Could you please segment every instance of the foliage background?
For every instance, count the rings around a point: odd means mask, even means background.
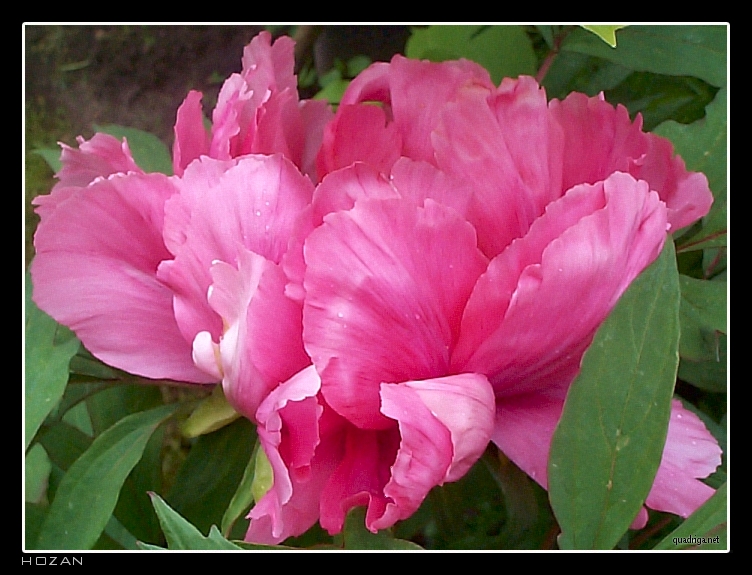
[[[291,34],[297,39],[296,58],[301,97],[325,97],[335,103],[349,79],[373,60],[387,60],[395,53],[435,60],[468,57],[487,67],[497,84],[503,76],[538,75],[551,99],[579,91],[625,105],[632,116],[642,113],[645,128],[670,138],[691,169],[705,171],[717,201],[705,221],[676,235],[676,256],[665,254],[645,293],[658,294],[657,286],[672,285],[675,326],[664,318],[647,329],[654,345],[678,346],[680,358],[675,394],[701,417],[724,449],[724,464],[707,482],[721,490],[709,504],[686,522],[668,514],[653,513],[646,529],[631,533],[618,515],[586,543],[577,544],[559,532],[585,534],[593,526],[572,524],[557,502],[557,486],[593,492],[576,477],[557,478],[551,497],[493,447],[462,481],[435,489],[415,516],[376,537],[364,531],[357,510],[348,520],[344,534],[333,539],[317,528],[287,545],[299,547],[378,548],[552,549],[558,546],[630,549],[672,548],[671,534],[720,536],[720,543],[702,549],[728,547],[726,499],[728,391],[727,360],[727,26],[631,26],[616,32],[617,48],[612,48],[594,34],[576,26],[271,26],[273,34]],[[243,536],[254,476],[261,476],[255,464],[253,425],[240,419],[205,434],[206,420],[226,422],[206,391],[170,385],[155,386],[98,363],[69,332],[37,310],[28,298],[30,282],[26,279],[24,549],[135,549],[149,546],[226,549]],[[175,112],[189,89],[203,90],[205,111],[212,108],[223,79],[240,68],[241,49],[262,28],[258,26],[25,26],[25,228],[24,269],[33,257],[32,235],[37,221],[29,201],[52,187],[57,140],[73,145],[78,134],[88,138],[100,127],[122,136],[121,125],[151,133],[128,133],[132,150],[161,168],[171,142]],[[640,321],[646,318],[635,295],[616,310]],[[565,458],[576,457],[564,425],[557,454]],[[676,367],[670,365],[662,386],[669,399]],[[622,338],[624,318],[604,326]],[[594,365],[613,356],[594,351],[587,358]],[[640,490],[626,485],[627,499],[639,502]],[[577,380],[582,389],[601,381],[601,376]],[[204,406],[187,428],[185,421],[198,404]],[[645,441],[660,441],[661,424]]]

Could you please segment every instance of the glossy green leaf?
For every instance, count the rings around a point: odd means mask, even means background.
[[[38,308],[31,299],[32,291],[31,278],[27,271],[25,290],[25,401],[25,449],[27,449],[45,418],[56,406],[64,393],[68,378],[68,370],[69,362],[79,348],[80,343],[72,332],[59,324]]]
[[[710,187],[715,199],[710,212],[704,219],[701,230],[679,240],[678,251],[696,250],[726,245],[727,219],[727,89],[722,89],[717,94],[712,103],[707,106],[705,118],[689,125],[666,122],[656,128],[655,133],[670,139],[690,170],[703,172],[707,176]]]
[[[707,391],[719,393],[726,393],[728,389],[727,352],[727,335],[721,335],[718,340],[718,359],[712,359],[704,361],[692,361],[682,358],[679,365],[678,376],[680,380],[690,383],[696,387]]]
[[[633,282],[597,333],[583,359],[581,372],[570,388],[561,418],[552,440],[548,467],[549,493],[552,506],[562,531],[558,542],[562,549],[610,549],[614,547],[639,511],[651,487],[663,452],[678,361],[679,315],[679,285],[672,242],[667,241],[659,258]]]
[[[257,452],[262,450],[258,441],[244,471],[240,482],[223,516],[221,523],[221,529],[224,534],[229,534],[236,520],[249,510],[254,501],[253,486],[255,477],[256,461]]]
[[[185,422],[181,426],[181,431],[186,437],[191,438],[210,433],[232,422],[240,417],[240,416],[229,403],[225,396],[221,385],[216,385],[212,391],[211,395],[201,401]]]
[[[529,38],[521,26],[489,26],[443,25],[414,29],[406,44],[405,53],[409,58],[426,59],[436,62],[464,58],[475,61],[487,69],[496,85],[505,77],[516,77],[522,74],[534,75],[536,71],[537,61]]]
[[[223,516],[240,482],[256,441],[255,428],[249,420],[242,418],[208,435],[203,435],[196,439],[169,492],[165,498],[174,509],[203,532],[208,531],[212,524],[220,525]],[[238,521],[236,527],[241,530],[243,522]]]
[[[681,275],[680,280],[681,295],[680,316],[681,331],[680,346],[680,356],[693,361],[714,360],[719,362],[719,334],[727,332],[727,282],[701,280]]]
[[[239,550],[241,549],[221,536],[216,526],[212,526],[208,536],[203,536],[198,529],[174,510],[160,497],[156,494],[150,493],[153,505],[168,544],[168,548],[172,550]],[[144,548],[155,548],[150,545]]]
[[[627,27],[619,32],[619,41],[616,47],[612,48],[590,32],[579,28],[574,30],[567,36],[562,45],[562,50],[574,51],[610,60],[634,70],[647,71],[661,74],[698,77],[716,86],[722,87],[726,85],[727,56],[727,26],[710,25],[636,25]]]
[[[412,542],[394,538],[392,534],[387,530],[382,530],[375,534],[370,532],[365,526],[365,517],[366,511],[364,507],[356,507],[347,514],[342,534],[344,548],[351,550],[397,550],[414,551],[423,549],[420,546]]]
[[[157,172],[172,176],[172,159],[169,149],[161,140],[152,134],[138,129],[114,125],[93,125],[95,131],[109,134],[119,139],[126,138],[133,157],[137,165],[146,172]]]
[[[583,28],[595,34],[599,37],[611,47],[616,47],[617,43],[615,31],[627,27],[624,25],[582,25]]]
[[[727,487],[724,483],[705,504],[698,509],[677,528],[659,543],[655,548],[657,550],[702,549],[700,550],[727,549],[727,533],[728,511]]]
[[[95,543],[105,527],[115,507],[120,490],[126,478],[140,458],[149,439],[158,426],[175,412],[178,404],[171,404],[129,416],[120,421],[97,438],[90,447],[70,468],[60,484],[39,537],[38,546],[42,549],[88,549]]]

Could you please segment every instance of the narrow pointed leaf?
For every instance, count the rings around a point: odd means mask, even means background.
[[[616,31],[626,27],[625,25],[582,25],[583,28],[595,34],[614,49],[617,44],[616,35]]]
[[[174,510],[157,494],[151,493],[152,502],[170,550],[241,550],[237,546],[222,537],[213,525],[211,529],[209,536],[203,536],[199,530]]]
[[[655,550],[682,549],[688,549],[695,548],[704,550],[715,549],[727,549],[727,530],[728,514],[727,485],[724,483],[709,500],[656,546]]]
[[[43,421],[57,404],[64,393],[68,379],[69,362],[79,349],[80,343],[72,332],[59,324],[38,308],[31,299],[32,289],[30,276],[27,271],[26,281],[25,355],[25,449],[27,449]]]
[[[610,549],[614,547],[637,514],[649,492],[659,465],[667,432],[671,400],[678,362],[679,315],[679,285],[672,242],[667,241],[660,258],[635,280],[597,333],[593,343],[583,358],[581,373],[570,388],[561,418],[553,437],[548,468],[550,501],[561,528],[559,544],[562,549]]]
[[[181,426],[182,434],[189,438],[192,438],[209,433],[227,425],[240,417],[240,414],[236,412],[226,399],[221,385],[216,385],[210,396],[201,401],[197,407],[188,418]]]
[[[254,500],[252,487],[254,482],[256,465],[256,455],[259,448],[258,442],[249,460],[239,484],[222,518],[221,527],[223,533],[229,534],[235,521],[245,512],[249,510]]]
[[[37,544],[40,549],[89,549],[95,543],[107,524],[115,507],[121,487],[129,473],[138,462],[149,439],[158,426],[175,412],[178,404],[171,404],[131,415],[123,419],[99,436],[70,468],[60,483]]]

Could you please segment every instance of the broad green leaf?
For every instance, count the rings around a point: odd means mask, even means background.
[[[625,25],[582,25],[583,28],[592,32],[613,48],[617,46],[616,31],[626,27]]]
[[[240,482],[223,516],[221,523],[221,529],[224,534],[229,534],[235,522],[243,513],[247,511],[254,502],[253,486],[255,475],[257,451],[262,451],[258,441],[244,471]]]
[[[679,285],[672,242],[667,241],[659,258],[633,282],[597,333],[583,359],[581,372],[570,388],[560,421],[552,439],[548,468],[549,493],[552,506],[562,531],[558,542],[562,549],[612,549],[635,518],[649,492],[663,452],[678,361],[679,317]]]
[[[197,438],[178,473],[166,499],[174,509],[203,532],[208,531],[212,524],[220,525],[223,516],[240,482],[256,441],[255,427],[248,419],[242,418],[214,432]],[[242,530],[244,521],[238,521],[235,528]]]
[[[705,217],[701,229],[687,237],[682,237],[679,242],[678,251],[697,250],[709,247],[726,245],[727,217],[727,89],[722,89],[717,94],[712,103],[707,106],[705,118],[689,125],[684,125],[669,121],[662,124],[656,128],[655,133],[671,140],[678,154],[682,156],[689,170],[702,172],[706,175],[715,199],[709,214]]]
[[[366,511],[364,507],[357,507],[348,513],[344,525],[342,534],[344,549],[355,550],[401,550],[410,551],[423,550],[420,546],[412,542],[394,538],[392,534],[386,530],[382,530],[375,534],[371,533],[365,526],[365,515]]]
[[[95,543],[107,524],[117,502],[119,492],[127,476],[139,460],[149,439],[158,426],[174,413],[179,405],[171,404],[129,416],[120,421],[97,438],[90,447],[70,468],[60,484],[39,537],[38,546],[42,549],[88,549]]]
[[[718,343],[718,359],[696,362],[682,358],[679,366],[678,377],[683,381],[690,383],[696,387],[707,391],[719,393],[726,393],[728,389],[727,352],[727,335],[720,335]]]
[[[727,494],[727,487],[724,483],[705,504],[698,509],[677,528],[659,543],[655,548],[657,550],[702,549],[700,550],[727,549],[727,527],[728,517]]]
[[[719,334],[727,332],[727,282],[700,280],[680,275],[681,300],[680,313],[681,334],[679,351],[681,357],[694,361],[714,360],[719,362]]]
[[[536,71],[537,60],[530,40],[522,26],[480,26],[440,25],[413,29],[411,37],[407,41],[405,53],[408,58],[427,59],[437,62],[465,58],[476,62],[487,69],[495,83],[499,84],[504,77],[516,77],[523,74],[534,75]]]
[[[32,288],[30,275],[27,271],[25,290],[25,412],[25,449],[27,449],[43,421],[63,396],[68,379],[68,368],[70,360],[76,353],[80,344],[72,332],[59,324],[38,308],[31,299]]]
[[[209,535],[204,537],[198,529],[174,510],[160,497],[154,493],[150,493],[153,505],[168,544],[169,550],[241,550],[237,546],[222,537],[215,526],[211,527]],[[155,548],[149,546],[145,548]]]
[[[32,503],[42,503],[46,500],[47,488],[51,467],[51,463],[44,448],[41,444],[36,444],[26,453],[25,460],[25,501]]]
[[[727,26],[711,25],[636,25],[627,27],[619,32],[619,41],[616,48],[612,48],[590,32],[579,28],[572,31],[562,43],[562,50],[574,51],[607,59],[632,69],[670,75],[695,76],[719,87],[726,86],[727,54]]]
[[[227,400],[223,392],[222,384],[214,387],[210,396],[202,400],[197,407],[188,418],[181,426],[181,431],[187,438],[192,438],[209,433],[227,425],[240,417],[240,414],[236,412]]]
[[[126,138],[133,157],[137,165],[146,172],[157,172],[172,176],[172,157],[166,145],[158,138],[152,134],[138,129],[114,125],[93,125],[95,131],[109,134],[119,139]]]
[[[37,149],[32,152],[42,157],[55,174],[60,170],[62,166],[60,158],[61,156],[61,148],[45,148],[43,149]]]
[[[48,509],[47,505],[25,502],[24,523],[24,535],[23,550],[29,550],[38,549],[36,542]]]
[[[573,91],[584,93],[592,97],[603,91],[614,89],[635,72],[628,68],[607,60],[574,52],[561,52],[553,61],[542,81],[549,99],[553,98],[564,99]]]

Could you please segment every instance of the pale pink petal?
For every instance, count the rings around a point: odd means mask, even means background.
[[[279,37],[272,45],[271,34],[267,31],[263,31],[256,35],[244,49],[242,60],[242,74],[253,90],[257,90],[261,87],[282,91],[286,89],[297,90],[297,81],[294,75],[294,48],[295,42],[287,36]]]
[[[427,199],[424,209],[403,200],[359,200],[351,211],[330,214],[305,242],[305,273],[304,340],[308,352],[322,377],[322,394],[335,410],[358,426],[376,428],[387,426],[389,421],[379,413],[379,385],[416,379],[427,379],[446,375],[462,312],[476,279],[486,267],[486,260],[477,249],[474,229],[453,211]]]
[[[297,92],[289,89],[281,92],[274,92],[269,98],[258,110],[256,114],[257,128],[252,142],[248,142],[238,148],[237,153],[271,154],[281,153],[295,164],[300,165],[305,143],[305,133],[299,107]]]
[[[390,109],[391,100],[390,93],[390,80],[391,64],[383,62],[375,62],[368,67],[356,76],[348,86],[340,101],[340,105],[348,105],[371,101],[384,103],[387,109]],[[391,112],[387,115],[391,119]]]
[[[463,317],[461,338],[452,358],[452,370],[482,373],[488,376],[498,395],[516,394],[548,386],[574,377],[582,354],[597,328],[635,277],[656,258],[666,238],[666,208],[654,192],[649,192],[646,182],[637,182],[627,174],[617,173],[597,185],[575,187],[559,200],[549,205],[545,214],[536,220],[527,236],[517,241],[493,260],[473,291]]]
[[[249,156],[227,163],[205,157],[192,163],[186,170],[182,179],[176,181],[181,193],[169,202],[166,211],[166,240],[176,258],[160,266],[159,277],[175,291],[175,315],[184,337],[191,342],[200,331],[209,331],[216,342],[223,331],[220,317],[209,307],[206,296],[212,281],[209,270],[215,259],[235,266],[242,247],[279,264],[300,213],[311,201],[313,186],[285,157],[278,156]]]
[[[126,141],[121,141],[110,135],[97,132],[88,142],[79,136],[77,139],[79,146],[77,150],[61,143],[62,150],[61,159],[62,167],[56,175],[61,186],[77,186],[84,187],[98,177],[106,177],[115,173],[142,172],[133,159]]]
[[[209,304],[222,318],[225,329],[218,345],[225,395],[236,410],[252,420],[260,403],[269,392],[310,363],[302,343],[302,306],[283,295],[287,278],[277,265],[259,255],[241,248],[236,268],[224,262],[215,262],[211,269],[213,283],[209,292]],[[209,356],[208,348],[201,357]],[[194,353],[198,345],[194,341]]]
[[[204,125],[204,118],[201,105],[202,93],[191,90],[178,110],[174,128],[175,138],[173,149],[173,171],[178,176],[182,176],[185,169],[193,160],[209,153],[209,136]]]
[[[652,488],[646,500],[646,505],[653,509],[672,513],[686,518],[712,496],[715,490],[698,480],[709,476],[721,463],[721,450],[717,442],[709,432],[698,416],[683,407],[680,401],[675,399],[672,403],[672,407],[667,437],[660,466]]]
[[[387,124],[385,113],[381,108],[373,105],[356,104],[354,105],[340,105],[334,120],[327,125],[324,131],[322,147],[317,159],[317,172],[320,177],[358,161],[367,163],[387,175],[401,152],[401,139],[393,123]]]
[[[170,257],[162,239],[163,205],[176,190],[168,178],[158,174],[116,174],[107,179],[100,179],[70,197],[53,211],[44,214],[35,236],[36,256],[31,269],[34,285],[34,301],[45,311],[58,321],[74,330],[86,347],[102,361],[135,374],[153,378],[166,378],[195,382],[216,381],[193,366],[190,341],[182,337],[172,312],[172,292],[156,278],[159,262]]]
[[[209,155],[220,160],[226,160],[249,152],[249,149],[241,150],[241,146],[247,142],[247,148],[252,143],[256,130],[256,110],[263,100],[269,97],[269,93],[254,93],[239,74],[233,74],[224,83],[218,96],[217,104],[212,115],[212,131]]]
[[[485,377],[475,374],[462,374],[448,377],[381,386],[382,413],[398,421],[401,440],[389,481],[384,488],[384,494],[390,500],[381,516],[376,515],[365,524],[372,532],[392,526],[396,521],[407,518],[415,512],[433,487],[461,478],[484,452],[492,433],[495,413],[493,391]]]
[[[261,404],[256,415],[259,440],[273,470],[274,480],[271,488],[252,509],[249,515],[251,522],[245,539],[250,542],[266,544],[276,544],[291,536],[302,534],[314,524],[319,516],[319,498],[323,485],[330,475],[339,452],[326,443],[321,448],[320,420],[324,409],[316,398],[321,382],[312,366],[303,370],[275,389]]]

